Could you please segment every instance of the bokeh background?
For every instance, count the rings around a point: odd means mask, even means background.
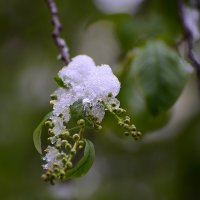
[[[62,66],[61,62],[57,60],[57,50],[51,37],[52,28],[49,11],[44,1],[38,0],[33,1],[21,0],[0,1],[0,200],[7,200],[122,200],[126,199],[147,200],[200,200],[200,117],[199,100],[195,75],[191,70],[188,80],[180,97],[164,119],[149,119],[149,115],[145,109],[141,109],[141,103],[134,95],[130,95],[134,89],[134,84],[127,90],[123,90],[119,98],[129,114],[135,116],[138,126],[146,133],[141,141],[134,141],[130,138],[123,138],[109,115],[105,120],[102,131],[92,136],[96,151],[96,157],[94,165],[88,174],[84,177],[52,186],[43,182],[40,177],[42,173],[40,156],[35,150],[32,139],[32,134],[35,128],[43,117],[51,108],[49,104],[49,95],[57,88],[52,78]],[[182,32],[177,10],[176,1],[144,0],[56,0],[63,25],[63,30],[62,34],[66,39],[72,57],[79,54],[87,54],[95,59],[97,64],[106,63],[112,66],[116,75],[121,69],[123,59],[128,52],[151,39],[158,39],[173,47],[181,36]],[[195,46],[199,49],[198,40]]]

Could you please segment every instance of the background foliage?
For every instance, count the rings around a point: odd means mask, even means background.
[[[0,23],[1,27],[0,48],[0,88],[1,94],[0,103],[1,107],[0,118],[0,199],[7,200],[23,200],[86,199],[98,200],[105,199],[170,200],[200,199],[200,134],[200,114],[195,75],[191,72],[187,77],[187,82],[179,72],[179,68],[175,67],[171,70],[180,76],[171,87],[175,93],[169,96],[161,90],[153,90],[153,99],[151,105],[155,106],[164,95],[164,100],[169,97],[169,101],[164,101],[164,109],[159,110],[159,114],[155,115],[150,112],[147,104],[138,87],[142,85],[136,81],[133,69],[135,64],[131,57],[129,62],[123,59],[134,48],[133,57],[138,55],[138,49],[145,49],[145,45],[153,41],[159,41],[166,44],[166,48],[160,50],[158,57],[165,51],[169,54],[176,49],[176,41],[182,34],[175,1],[145,0],[138,9],[133,9],[127,13],[115,13],[104,9],[95,1],[89,0],[81,1],[75,0],[57,1],[60,12],[61,20],[64,26],[63,35],[66,39],[72,56],[83,53],[93,57],[97,64],[106,63],[111,65],[122,82],[122,90],[120,95],[121,103],[134,118],[137,125],[146,134],[141,141],[136,141],[121,136],[121,131],[114,124],[110,115],[105,119],[103,131],[99,133],[90,133],[89,137],[94,141],[96,152],[95,163],[91,171],[83,178],[57,185],[53,187],[43,183],[40,177],[42,172],[40,158],[34,148],[32,138],[32,132],[44,115],[50,111],[49,96],[56,86],[53,81],[53,76],[62,66],[61,62],[56,60],[57,50],[50,36],[52,30],[49,13],[44,1],[0,1]],[[178,100],[169,111],[166,102]],[[184,90],[179,99],[178,94],[184,86]],[[173,80],[169,72],[166,80]],[[162,62],[157,65],[155,71],[159,70],[159,65],[163,66]],[[145,61],[147,66],[150,62],[147,57]],[[148,46],[150,52],[153,52],[152,46]],[[144,60],[138,57],[136,63]],[[200,48],[196,43],[196,49]],[[143,78],[148,80],[149,76]]]

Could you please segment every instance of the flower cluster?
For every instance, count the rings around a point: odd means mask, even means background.
[[[93,60],[89,57],[85,55],[80,55],[74,58],[73,58],[69,65],[64,67],[60,70],[56,79],[60,87],[52,94],[50,103],[53,105],[53,110],[52,115],[46,123],[48,125],[50,137],[48,138],[49,142],[49,146],[45,150],[46,154],[43,159],[44,159],[45,163],[43,167],[46,171],[42,178],[53,183],[54,179],[62,179],[68,169],[73,168],[73,160],[80,149],[84,148],[84,140],[83,133],[86,126],[86,122],[98,130],[102,129],[100,123],[101,123],[107,110],[117,118],[118,124],[126,129],[125,135],[131,134],[136,139],[142,134],[137,131],[134,125],[130,124],[130,117],[121,115],[126,111],[120,107],[120,102],[115,98],[119,92],[120,88],[120,83],[108,65],[104,65],[96,66]],[[69,127],[69,122],[72,116],[71,113],[71,109],[78,101],[81,105],[82,111],[82,117],[78,119],[76,126],[73,127]]]

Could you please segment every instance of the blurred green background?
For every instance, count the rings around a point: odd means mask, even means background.
[[[183,92],[178,100],[171,110],[169,116],[158,119],[154,117],[150,117],[145,108],[141,108],[140,98],[134,94],[134,84],[129,86],[128,90],[122,87],[120,98],[122,106],[126,108],[129,114],[134,115],[138,126],[146,133],[141,141],[134,141],[130,138],[122,138],[118,129],[109,115],[105,120],[102,132],[96,133],[92,136],[96,151],[96,157],[94,165],[88,174],[83,178],[51,186],[43,182],[40,177],[42,173],[40,156],[35,150],[32,139],[33,131],[43,117],[51,108],[49,104],[49,95],[57,88],[52,78],[62,66],[61,62],[57,60],[57,50],[51,37],[52,28],[49,11],[44,1],[38,0],[33,1],[21,0],[0,1],[0,91],[0,200],[108,200],[112,199],[119,200],[129,199],[144,200],[200,200],[200,117],[199,100],[195,75],[191,72]],[[106,63],[112,66],[116,74],[123,68],[122,59],[134,48],[139,47],[151,39],[158,39],[167,43],[170,47],[175,48],[176,41],[182,34],[175,0],[164,1],[154,0],[86,0],[82,1],[74,0],[56,0],[64,29],[62,33],[65,38],[70,49],[71,57],[80,54],[87,54],[95,59],[97,64]],[[126,76],[122,81],[122,86],[126,80]]]

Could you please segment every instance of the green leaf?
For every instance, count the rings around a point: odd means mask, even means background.
[[[42,154],[41,142],[41,138],[42,128],[45,122],[49,119],[52,114],[52,112],[49,112],[43,119],[34,131],[33,133],[33,137],[34,145],[37,151],[41,154]]]
[[[73,178],[77,178],[82,176],[86,174],[91,167],[93,163],[95,156],[95,152],[94,147],[92,142],[88,140],[85,140],[85,145],[84,154],[80,161],[71,169],[66,172],[65,179]]]
[[[79,119],[83,117],[83,107],[82,100],[79,100],[75,102],[70,106],[70,110],[71,118],[73,118],[75,120]]]
[[[67,87],[62,80],[57,74],[54,78],[54,79],[58,85],[59,86],[64,88],[68,88]]]
[[[148,109],[144,98],[139,90],[138,86],[132,79],[128,80],[126,79],[123,83],[122,87],[120,91],[120,95],[118,96],[120,99],[121,104],[126,108],[128,108],[127,111],[129,116],[130,114],[131,119],[134,119],[134,122],[138,129],[139,130],[143,133],[155,131],[155,130],[159,129],[168,123],[171,117],[171,113],[170,111],[162,112],[155,116],[150,113]],[[115,130],[116,132],[119,131],[118,126]],[[112,121],[110,125],[111,126],[113,127],[112,123]],[[145,126],[144,124],[145,121]]]
[[[167,110],[175,103],[179,96],[184,86],[186,81],[187,73],[183,62],[176,52],[175,52],[163,43],[158,41],[156,42],[149,42],[143,50],[139,54],[136,58],[134,63],[133,70],[134,77],[144,97],[148,109],[152,115],[157,115],[163,111]]]

